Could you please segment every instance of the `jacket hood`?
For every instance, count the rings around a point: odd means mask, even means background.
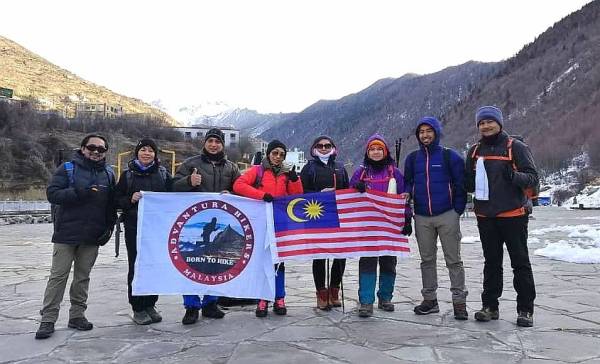
[[[332,139],[332,138],[326,135],[322,135],[313,140],[310,149],[310,155],[318,159],[318,155],[317,157],[313,152],[315,146],[320,140],[325,139],[329,141],[332,145],[334,149],[335,147],[336,149],[332,156],[338,155],[337,154],[337,148],[336,145]]]
[[[441,123],[436,117],[426,116],[419,121],[415,130],[415,134],[420,146],[424,147],[419,138],[418,131],[420,126],[425,124],[433,128],[435,132],[435,136],[434,140],[431,145],[436,146],[440,145],[440,140],[442,133],[442,128]]]
[[[372,141],[377,140],[382,141],[385,146],[387,154],[387,156],[384,160],[383,164],[387,165],[391,164],[395,164],[395,160],[391,157],[391,154],[388,143],[385,140],[380,134],[376,133],[375,133],[368,139],[365,148],[364,161],[364,165],[369,165],[373,164],[373,160],[372,162],[370,158],[368,158],[368,146]]]

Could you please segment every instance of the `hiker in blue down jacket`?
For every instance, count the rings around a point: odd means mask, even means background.
[[[450,278],[455,320],[467,320],[466,299],[468,293],[465,287],[465,275],[460,253],[461,236],[459,217],[464,211],[466,203],[466,195],[464,183],[464,161],[458,153],[440,145],[442,130],[440,122],[434,117],[425,117],[419,121],[416,130],[416,135],[420,148],[406,156],[404,167],[405,197],[412,196],[414,201],[415,221],[415,232],[421,258],[422,290],[423,302],[414,308],[415,314],[422,315],[439,312],[436,292],[438,287],[436,262],[437,256],[437,240],[439,235]]]

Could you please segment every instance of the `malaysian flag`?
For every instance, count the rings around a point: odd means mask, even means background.
[[[375,191],[360,193],[353,189],[314,193],[276,198],[273,203],[273,210],[275,238],[279,260],[299,260],[391,255],[400,256],[407,256],[410,251],[407,237],[401,233],[404,223],[405,200],[396,195]]]

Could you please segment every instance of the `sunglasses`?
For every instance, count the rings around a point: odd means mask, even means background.
[[[90,144],[85,146],[86,149],[91,152],[95,152],[96,151],[101,154],[106,152],[107,150],[108,149],[103,146],[99,146],[92,144]]]
[[[270,154],[275,157],[279,156],[284,157],[285,157],[286,153],[285,152],[271,151],[271,153]]]
[[[315,144],[315,148],[318,149],[330,149],[334,146],[332,144],[328,143],[327,144],[323,144],[319,143],[320,144]]]

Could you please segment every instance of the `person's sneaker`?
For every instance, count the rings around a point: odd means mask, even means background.
[[[418,315],[425,315],[433,313],[437,313],[439,312],[439,308],[438,301],[436,300],[423,300],[420,304],[414,307],[414,313]]]
[[[159,313],[155,308],[156,307],[148,307],[150,308],[146,308],[145,311],[150,317],[152,321],[152,323],[157,323],[162,321],[162,317]]]
[[[137,324],[140,325],[147,325],[152,323],[152,319],[149,314],[145,311],[134,311],[132,320]]]
[[[68,323],[68,327],[76,329],[81,331],[85,331],[92,330],[94,325],[90,322],[84,317],[77,317],[79,318],[75,318],[69,319]]]
[[[268,313],[268,302],[265,300],[259,300],[255,312],[256,317],[266,317]]]
[[[489,307],[483,307],[482,309],[476,312],[474,316],[477,321],[488,322],[486,321],[494,320],[498,320],[499,318],[499,313],[498,309],[493,309]]]
[[[468,313],[466,309],[466,303],[453,303],[454,314],[454,318],[457,320],[468,320]]]
[[[378,305],[378,309],[389,312],[393,312],[395,310],[395,306],[394,305],[391,301],[387,301],[379,300]]]
[[[54,327],[54,323],[50,322],[41,322],[39,327],[35,335],[35,339],[44,339],[49,338],[53,334],[55,330]]]
[[[280,315],[286,315],[287,313],[287,309],[286,307],[284,298],[278,298],[280,299],[276,299],[273,305],[273,310],[275,314]]]
[[[518,312],[517,322],[517,326],[524,327],[532,327],[533,325],[533,314],[529,312],[523,311],[519,311],[521,312]]]
[[[329,293],[327,289],[323,288],[316,291],[317,301],[317,308],[321,309],[322,310],[326,310],[330,309],[329,302],[329,296],[328,298]]]
[[[218,306],[216,302],[210,302],[202,308],[202,316],[204,317],[218,319],[224,318],[225,314]]]
[[[339,294],[340,289],[335,287],[330,287],[329,292],[329,304],[333,307],[342,307],[342,302],[340,301]]]
[[[358,309],[358,316],[361,317],[365,318],[370,317],[373,315],[373,304],[363,304],[361,303]]]
[[[188,325],[193,324],[197,322],[199,317],[199,309],[197,308],[187,308],[184,316],[182,319],[182,324],[184,325]]]

